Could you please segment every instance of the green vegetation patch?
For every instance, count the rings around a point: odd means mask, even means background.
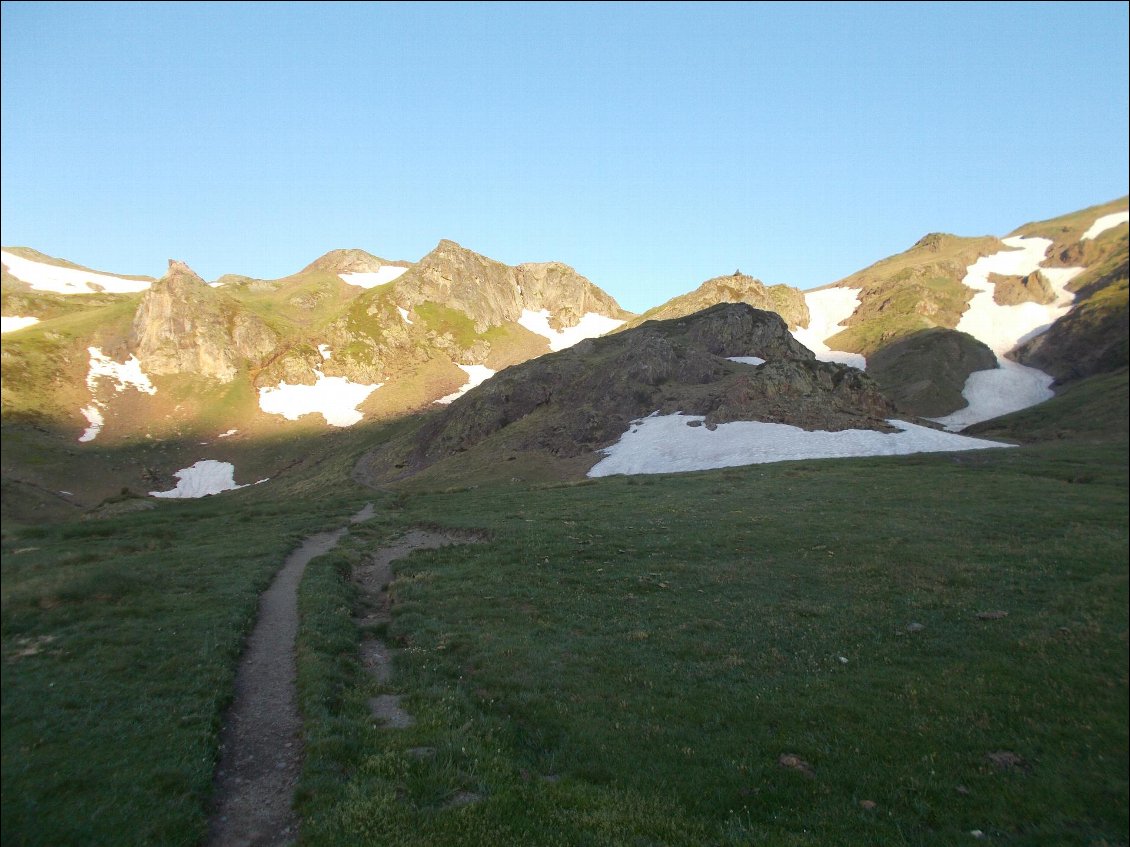
[[[338,739],[309,751],[304,836],[311,844],[962,844],[975,832],[1024,844],[1122,843],[1127,839],[1126,444],[1095,445],[1067,444],[985,454],[780,464],[696,474],[620,478],[538,488],[516,485],[400,496],[381,524],[356,530],[354,540],[376,549],[401,524],[487,530],[490,542],[417,554],[395,565],[394,620],[386,635],[397,649],[394,678],[384,685],[338,672],[324,686],[336,705],[309,730]],[[398,692],[417,723],[405,730],[383,729],[363,708],[367,697]],[[323,583],[341,621],[350,614],[345,593]]]
[[[468,348],[481,338],[480,334],[476,332],[474,321],[461,311],[431,301],[418,304],[414,307],[414,311],[429,329],[441,335],[449,334],[460,347]]]
[[[194,844],[203,838],[222,710],[227,705],[242,638],[253,625],[259,595],[291,549],[307,534],[334,525],[352,508],[335,497],[294,503],[274,502],[253,492],[186,503],[166,503],[153,510],[101,521],[26,528],[13,535],[6,529],[3,544],[3,843],[34,845],[81,844]]]

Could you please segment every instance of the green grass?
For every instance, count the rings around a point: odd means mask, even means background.
[[[312,753],[307,769],[333,781],[307,785],[303,805],[308,843],[477,844],[966,844],[973,829],[1018,844],[1124,843],[1126,836],[1126,450],[1116,445],[1039,448],[990,454],[782,465],[659,478],[622,478],[536,489],[517,486],[402,497],[399,522],[487,529],[491,543],[417,555],[399,566],[392,640],[402,646],[392,691],[403,692],[419,724],[401,734],[373,728],[363,700],[382,689],[365,680],[334,692],[338,708],[315,724],[335,740]],[[987,757],[1004,750],[1023,757],[1023,767],[1002,772]],[[815,779],[778,765],[782,753],[810,762]],[[445,805],[462,790],[480,794],[482,802],[452,810]],[[376,546],[394,530],[387,520],[367,532]],[[1007,610],[1000,620],[978,620],[978,612]],[[421,746],[436,752],[423,760],[408,752]],[[333,597],[344,618],[348,597]]]
[[[373,493],[378,517],[355,529],[339,551],[311,562],[300,592],[299,682],[308,753],[297,800],[306,844],[531,845],[964,844],[975,829],[1008,844],[1114,844],[1127,842],[1127,448],[1119,437],[962,454],[787,464],[538,486],[500,483],[445,492]],[[202,836],[220,715],[227,700],[240,640],[253,621],[256,597],[299,537],[337,523],[361,502],[361,492],[341,482],[363,440],[352,435],[318,466],[268,486],[107,521],[5,530],[3,565],[3,843],[192,844]],[[398,650],[394,681],[382,689],[358,667],[349,567],[408,526],[483,530],[488,542],[418,554],[396,565],[394,619],[385,635]],[[397,733],[373,726],[366,700],[399,692],[418,723]],[[1004,750],[1021,756],[1024,766],[1001,771],[987,757]],[[778,764],[783,753],[808,761],[814,777]],[[976,614],[996,609],[1009,616],[983,621]],[[452,807],[465,791],[479,801]]]
[[[325,497],[316,502],[275,503],[253,495],[162,506],[154,511],[111,520],[22,529],[18,538],[5,534],[3,556],[3,844],[195,844],[203,836],[221,713],[228,701],[241,639],[253,623],[259,593],[302,536],[337,523],[353,504]]]

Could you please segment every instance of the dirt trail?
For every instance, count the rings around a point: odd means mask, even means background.
[[[302,726],[297,704],[295,643],[298,625],[297,590],[307,563],[334,548],[348,531],[347,527],[309,537],[287,559],[269,588],[261,595],[257,622],[248,640],[235,677],[235,695],[221,735],[221,758],[217,767],[207,847],[279,847],[293,843],[298,836],[298,819],[291,806],[302,763]],[[357,622],[365,626],[389,620],[387,585],[391,574],[391,562],[419,549],[428,549],[471,540],[415,530],[393,544],[377,551],[354,575],[370,605],[369,612]],[[361,645],[362,660],[383,681],[388,678],[390,651],[376,639],[366,638]],[[354,525],[375,514],[371,503],[349,519]],[[399,696],[385,695],[389,711],[396,723]]]
[[[221,735],[221,757],[215,773],[215,787],[207,846],[212,847],[264,847],[289,844],[297,838],[298,822],[291,805],[302,762],[301,722],[297,707],[295,642],[298,624],[297,589],[307,563],[334,548],[349,529],[343,528],[309,537],[287,559],[270,586],[261,596],[257,622],[248,640],[235,677],[235,695]],[[371,503],[350,519],[354,524],[373,515]]]
[[[470,543],[482,539],[415,529],[391,544],[378,550],[362,565],[354,569],[353,577],[360,590],[360,613],[354,620],[364,633],[359,648],[362,663],[380,684],[388,683],[391,673],[392,654],[385,643],[372,635],[372,630],[391,621],[390,600],[388,586],[391,579],[391,563],[419,550],[433,549],[454,544]],[[369,700],[370,710],[374,718],[387,729],[404,729],[414,724],[412,716],[401,708],[401,696],[396,694],[383,694]]]

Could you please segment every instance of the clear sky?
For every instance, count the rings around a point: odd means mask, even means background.
[[[359,247],[386,258],[417,260],[444,237],[503,262],[563,260],[637,312],[738,268],[768,282],[817,287],[906,248],[928,231],[991,235],[1121,196],[1128,192],[1128,5],[1124,3],[441,4],[3,3],[0,244],[23,245],[108,272],[161,275],[168,257],[185,260],[209,281],[226,272],[272,279],[295,271],[332,248]]]

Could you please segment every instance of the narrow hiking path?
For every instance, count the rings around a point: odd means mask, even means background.
[[[348,526],[308,537],[287,559],[268,589],[261,595],[257,620],[236,670],[234,699],[225,717],[209,824],[208,847],[281,847],[297,840],[299,822],[291,804],[303,762],[302,725],[297,703],[295,646],[298,627],[297,590],[308,562],[333,549],[348,532]],[[468,537],[416,530],[375,552],[353,573],[367,608],[357,622],[363,629],[389,620],[388,584],[391,578],[391,563],[417,550],[470,542]],[[388,679],[391,657],[384,644],[366,634],[361,643],[361,659],[382,683]],[[349,519],[354,525],[374,515],[371,503]],[[387,704],[391,696],[398,710],[399,696],[387,695],[378,699]]]
[[[412,530],[394,542],[376,551],[361,565],[354,568],[353,579],[359,590],[359,612],[353,619],[362,633],[359,650],[362,663],[377,682],[383,685],[389,682],[391,674],[392,653],[389,648],[374,632],[391,621],[391,600],[388,590],[392,575],[391,564],[417,551],[482,541],[476,536],[468,536],[424,530]],[[375,720],[388,729],[404,729],[414,724],[414,718],[401,707],[401,695],[388,693],[369,699],[369,709]]]
[[[234,699],[225,717],[207,840],[209,847],[266,847],[291,843],[297,836],[298,822],[291,806],[302,762],[301,722],[297,706],[295,641],[298,627],[297,589],[309,561],[333,549],[349,529],[343,527],[307,538],[287,559],[268,589],[261,596],[256,624],[247,642],[236,673]],[[371,503],[349,519],[356,524],[373,516]]]

